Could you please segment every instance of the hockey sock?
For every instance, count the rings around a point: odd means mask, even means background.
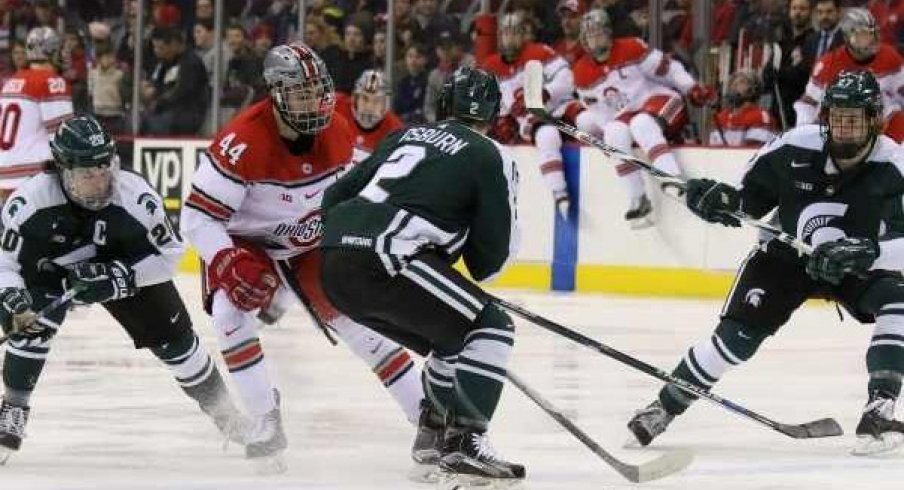
[[[702,388],[708,391],[729,369],[751,358],[766,337],[732,320],[723,319],[711,337],[691,347],[686,355],[672,373],[673,376]],[[683,413],[698,397],[683,390],[672,384],[667,384],[659,393],[660,402],[668,413],[675,415]]]
[[[401,408],[409,421],[413,424],[417,424],[420,412],[420,402],[425,397],[419,372],[407,351],[395,342],[343,316],[330,320],[331,325],[337,334],[350,349],[371,368]]]
[[[151,349],[152,353],[162,361],[170,369],[179,385],[188,396],[197,401],[202,410],[208,413],[221,410],[224,403],[230,403],[228,394],[228,390],[207,350],[202,347],[196,334],[192,333],[156,348]]]
[[[904,374],[904,304],[898,303],[891,303],[884,306],[876,315],[876,326],[866,356],[867,369],[870,375],[868,386],[868,392],[870,396],[877,391],[892,398],[897,398],[900,392],[902,384],[902,374]]]
[[[492,304],[487,304],[476,319],[476,328],[466,335],[464,348],[459,355],[455,368],[456,403],[455,408],[456,424],[485,429],[496,409],[506,377],[506,370],[514,343],[514,325],[508,315]]]
[[[563,169],[561,152],[562,140],[558,130],[555,126],[547,125],[542,125],[537,131],[534,140],[539,153],[540,169],[542,175],[549,189],[554,193],[561,193],[566,191],[566,184]]]
[[[213,321],[224,360],[248,414],[255,417],[266,415],[277,407],[274,386],[269,369],[256,329],[257,320],[252,312],[243,312],[234,307],[222,291],[217,291],[213,305]]]
[[[676,175],[681,175],[680,168],[670,149],[659,124],[654,117],[646,113],[639,113],[632,118],[630,125],[630,131],[633,138],[644,152],[647,153],[649,159],[657,169]]]
[[[644,183],[643,177],[639,167],[629,162],[622,162],[615,166],[617,174],[620,177],[619,181],[624,185],[629,202],[633,202],[645,194]],[[614,120],[606,125],[604,131],[604,142],[608,145],[612,146],[626,153],[631,153],[632,140],[630,130],[627,124],[618,120]]]
[[[27,340],[23,339],[9,339],[7,347],[3,367],[3,379],[6,390],[4,396],[7,401],[19,406],[28,406],[28,402],[42,372],[50,347],[51,338],[46,340],[38,339]]]
[[[423,376],[423,386],[424,392],[432,406],[444,419],[454,410],[456,396],[455,385],[455,371],[456,355],[444,356],[434,351],[428,357],[426,361]]]

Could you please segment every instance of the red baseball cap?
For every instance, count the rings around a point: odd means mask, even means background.
[[[561,0],[558,5],[556,9],[557,12],[562,13],[562,11],[568,11],[577,14],[583,14],[583,6],[579,0]]]

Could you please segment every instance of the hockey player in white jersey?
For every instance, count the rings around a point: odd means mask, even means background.
[[[548,45],[527,41],[527,27],[522,13],[516,12],[503,15],[500,21],[498,52],[486,60],[481,67],[495,75],[498,81],[502,95],[499,120],[504,121],[508,116],[517,119],[520,135],[523,140],[534,143],[538,151],[541,171],[552,191],[557,208],[562,215],[568,217],[570,201],[562,171],[563,167],[561,153],[562,137],[554,125],[540,124],[536,117],[526,112],[524,101],[524,69],[527,61],[536,60],[542,62],[544,77],[543,99],[547,109],[554,117],[563,117],[567,103],[572,97],[574,89],[573,77],[567,61]]]
[[[713,102],[716,96],[713,90],[696,82],[680,63],[658,50],[647,46],[640,38],[625,38],[613,39],[611,23],[605,10],[597,9],[589,12],[582,17],[581,38],[586,53],[574,67],[575,77],[583,102],[603,101],[614,113],[611,121],[596,124],[601,127],[605,143],[627,153],[632,152],[632,145],[636,143],[656,168],[677,175],[682,173],[666,139],[666,135],[677,135],[688,121],[688,114],[682,97],[686,96],[691,103],[698,106]],[[652,205],[646,194],[642,174],[639,167],[624,161],[616,169],[627,191],[629,204],[625,217],[633,229],[651,226]]]
[[[202,156],[182,216],[182,228],[207,265],[206,274],[209,309],[227,367],[231,373],[245,405],[255,422],[245,454],[265,472],[280,472],[286,469],[282,454],[288,445],[283,430],[278,394],[257,332],[256,311],[270,302],[279,287],[287,287],[309,310],[317,322],[335,333],[358,356],[368,364],[413,423],[418,422],[423,394],[419,373],[408,353],[395,342],[353,322],[335,310],[320,287],[320,253],[318,246],[322,229],[320,205],[322,193],[351,162],[355,136],[344,117],[334,113],[335,96],[332,80],[319,56],[304,44],[297,42],[272,48],[264,59],[264,74],[271,96],[247,108],[222,129]]]
[[[71,116],[73,112],[70,87],[65,79],[58,74],[53,64],[61,47],[61,40],[57,33],[49,27],[36,27],[29,32],[26,39],[26,53],[28,67],[15,73],[4,82],[0,94],[0,202],[4,201],[15,188],[27,178],[43,171],[46,163],[52,160],[48,144],[49,138],[63,120]]]
[[[136,348],[148,348],[172,373],[183,391],[212,419],[225,436],[242,443],[246,427],[213,361],[193,330],[190,315],[171,280],[185,244],[167,221],[161,198],[140,175],[120,170],[114,143],[93,117],[73,117],[60,126],[51,144],[55,167],[23,182],[2,209],[3,230],[0,251],[0,323],[9,340],[2,369],[4,391],[0,414],[0,463],[20,449],[31,410],[29,401],[40,377],[53,340],[67,313],[64,306],[38,319],[35,313],[63,293],[63,283],[82,289],[74,298],[81,303],[99,303],[130,336]],[[105,426],[100,422],[95,429],[102,432]]]

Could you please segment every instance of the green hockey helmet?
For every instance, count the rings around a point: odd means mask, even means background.
[[[881,89],[873,74],[868,71],[842,71],[826,89],[820,111],[820,123],[829,154],[836,159],[849,160],[865,156],[872,147],[882,130],[883,106]]]
[[[464,66],[457,69],[449,79],[443,84],[438,103],[438,120],[453,117],[461,120],[492,124],[499,112],[501,97],[499,86],[495,76],[482,69],[473,67]]]
[[[95,118],[89,115],[80,115],[62,122],[50,141],[50,149],[60,176],[64,191],[71,200],[80,206],[92,210],[99,210],[108,204],[113,193],[115,176],[119,166],[119,162],[114,141]]]

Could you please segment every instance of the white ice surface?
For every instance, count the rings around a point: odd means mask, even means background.
[[[23,449],[0,469],[0,489],[235,490],[296,489],[430,489],[405,480],[413,431],[371,373],[346,348],[331,348],[299,309],[292,310],[279,327],[262,332],[266,354],[273,363],[282,392],[289,442],[289,473],[276,477],[256,477],[236,446],[224,453],[213,427],[147,351],[134,351],[126,336],[100,308],[78,311],[65,325],[55,344],[32,404],[32,415]],[[654,444],[659,448],[692,448],[698,457],[689,469],[680,474],[641,486],[652,489],[901,489],[904,485],[904,456],[879,459],[856,458],[848,454],[866,393],[864,355],[872,329],[848,319],[841,324],[833,307],[809,306],[800,311],[777,337],[769,341],[753,361],[726,375],[716,392],[778,421],[797,423],[829,416],[837,418],[848,434],[838,438],[795,441],[701,400]],[[563,410],[605,447],[631,462],[651,458],[653,450],[622,449],[628,435],[624,425],[634,410],[652,401],[660,385],[656,380],[520,320],[512,368]],[[717,320],[720,302],[499,292],[506,297],[669,371],[692,343],[709,335]],[[492,430],[494,444],[506,457],[526,463],[529,475],[521,489],[599,489],[642,488],[623,479],[508,385]],[[206,345],[217,350],[209,323],[199,306],[197,278],[185,275],[177,281]]]

